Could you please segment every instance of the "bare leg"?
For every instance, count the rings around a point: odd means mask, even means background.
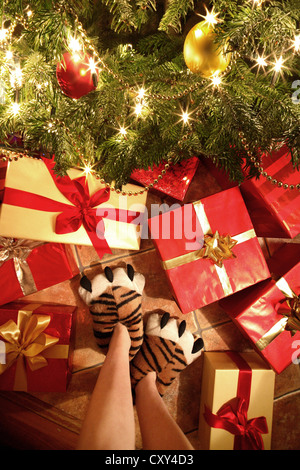
[[[110,343],[108,352],[96,383],[82,428],[77,449],[80,450],[131,450],[135,449],[135,427],[129,368],[129,350],[131,345],[131,341],[126,327],[119,322],[115,327]]]
[[[194,450],[187,438],[169,413],[162,398],[159,394],[156,385],[156,372],[150,372],[138,383],[135,390],[136,394],[136,406],[142,437],[144,450]]]

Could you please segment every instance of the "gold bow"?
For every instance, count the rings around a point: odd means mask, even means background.
[[[16,274],[18,280],[22,291],[24,295],[28,295],[37,291],[37,290],[31,271],[28,264],[26,260],[31,253],[34,248],[45,243],[41,242],[20,239],[15,241],[13,238],[5,238],[0,235],[0,268],[3,263],[11,259],[13,260]]]
[[[235,254],[232,252],[232,248],[237,244],[236,240],[232,239],[230,235],[221,236],[217,230],[214,234],[206,234],[204,237],[204,247],[200,250],[202,258],[206,258],[211,260],[215,264],[221,268],[223,267],[223,261],[232,258],[236,258]]]
[[[285,329],[288,331],[290,331],[292,336],[298,331],[300,331],[300,297],[295,294],[292,298],[288,297],[282,301],[277,304],[276,308],[277,312],[287,318],[287,321]]]
[[[276,285],[281,291],[285,296],[285,298],[276,304],[275,309],[278,314],[282,315],[282,319],[280,320],[255,343],[259,350],[265,349],[279,334],[286,330],[290,332],[292,336],[298,331],[300,331],[300,296],[297,296],[290,287],[285,279],[281,278],[280,280],[276,282]]]
[[[6,359],[5,364],[0,364],[0,375],[4,373],[7,369],[17,362],[15,377],[14,390],[27,390],[27,384],[26,363],[33,372],[48,365],[46,357],[57,358],[67,358],[69,347],[64,345],[58,345],[54,347],[60,339],[49,335],[43,332],[48,326],[51,320],[49,315],[32,314],[39,305],[31,305],[18,312],[17,324],[11,319],[0,327],[0,337],[5,341]]]

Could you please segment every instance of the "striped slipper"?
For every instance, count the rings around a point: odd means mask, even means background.
[[[91,282],[85,275],[81,278],[79,290],[79,294],[88,307],[93,318],[93,331],[98,345],[105,354],[107,353],[110,340],[115,325],[120,322],[127,327],[131,340],[131,347],[129,353],[129,358],[131,361],[141,347],[143,339],[143,327],[141,299],[145,283],[145,279],[143,275],[135,272],[132,266],[128,265],[126,270],[122,268],[117,268],[113,271],[108,267],[106,267],[103,274],[96,275]]]
[[[179,373],[201,355],[204,346],[202,338],[195,338],[190,332],[186,330],[186,323],[184,320],[179,323],[175,318],[170,318],[169,312],[162,315],[154,313],[148,318],[143,344],[139,352],[131,363],[130,367],[131,373],[131,381],[133,389],[141,379],[149,372],[155,371],[157,377],[156,382],[159,393],[162,397],[167,389],[172,383]]]

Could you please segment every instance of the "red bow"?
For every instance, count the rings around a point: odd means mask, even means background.
[[[96,207],[101,204],[108,201],[110,196],[110,190],[106,188],[100,190],[90,197],[87,181],[85,177],[81,177],[72,181],[68,176],[60,177],[55,174],[53,170],[55,164],[53,160],[43,159],[56,185],[60,191],[74,206],[68,206],[61,214],[56,217],[55,233],[59,234],[63,234],[75,232],[83,225],[92,243],[101,258],[106,253],[112,253],[104,237],[105,226],[104,225],[103,216],[99,216]]]
[[[242,398],[237,397],[229,402],[224,404],[216,414],[213,414],[206,406],[204,415],[206,420],[211,427],[223,429],[236,436],[234,448],[236,450],[263,450],[264,446],[261,434],[268,433],[268,428],[266,418],[262,416],[248,420],[247,415],[247,402]]]

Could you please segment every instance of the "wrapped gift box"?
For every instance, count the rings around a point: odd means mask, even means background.
[[[173,165],[171,164],[165,175],[153,186],[153,190],[170,196],[178,200],[183,201],[192,180],[195,175],[200,160],[196,157],[192,157],[192,158],[185,160]],[[148,186],[153,183],[154,180],[158,178],[165,166],[164,162],[158,165],[159,166],[154,165],[152,170],[149,166],[149,170],[140,169],[134,170],[131,175],[131,179],[142,184],[144,186]]]
[[[0,356],[0,390],[7,390],[37,392],[66,392],[71,377],[72,357],[74,340],[76,307],[53,304],[35,304],[23,302],[15,302],[0,307],[0,338],[3,352]]]
[[[295,266],[285,272],[284,276],[277,280],[271,279],[249,289],[242,293],[238,293],[220,301],[220,305],[228,314],[244,335],[272,368],[279,374],[296,359],[298,346],[300,342],[300,302],[298,297],[300,293],[300,268],[299,249],[297,245],[293,262]],[[278,251],[277,256],[281,253],[282,264],[289,267],[293,260],[287,256],[291,253],[292,245],[289,245]],[[269,263],[275,278],[278,271],[278,262]],[[287,258],[283,257],[286,251]],[[282,275],[282,267],[280,271]]]
[[[284,238],[293,238],[300,233],[300,193],[296,188],[300,181],[300,172],[294,169],[291,162],[291,154],[285,145],[271,154],[263,154],[261,158],[261,164],[265,171],[279,182],[286,184],[293,184],[295,187],[293,190],[283,188],[273,184],[264,177],[253,178],[242,183],[240,187],[243,196],[253,223],[257,236],[261,237]],[[230,181],[225,171],[216,167],[208,160],[204,161],[223,190],[236,185],[235,183]]]
[[[205,352],[204,357],[201,392],[199,426],[200,450],[271,450],[271,435],[272,427],[275,374],[261,358],[254,352],[241,353],[231,352]]]
[[[152,239],[155,245],[175,298],[182,312],[186,313],[211,303],[265,279],[270,276],[269,271],[239,189],[233,188],[226,191],[216,194],[166,213],[155,216],[148,221]]]
[[[61,244],[51,243],[36,242],[29,240],[22,240],[8,239],[0,236],[0,305],[7,303],[51,286],[72,278],[79,273],[79,269],[75,262],[75,258],[73,254],[73,247]]]
[[[7,237],[22,238],[60,243],[94,246],[100,257],[112,248],[119,248],[137,250],[140,245],[140,225],[142,225],[147,193],[129,197],[108,189],[94,176],[72,168],[65,177],[58,177],[54,172],[54,160],[21,158],[17,161],[9,162],[6,175],[4,195],[0,216],[0,235]],[[135,185],[125,185],[122,190],[135,192],[141,189]]]

